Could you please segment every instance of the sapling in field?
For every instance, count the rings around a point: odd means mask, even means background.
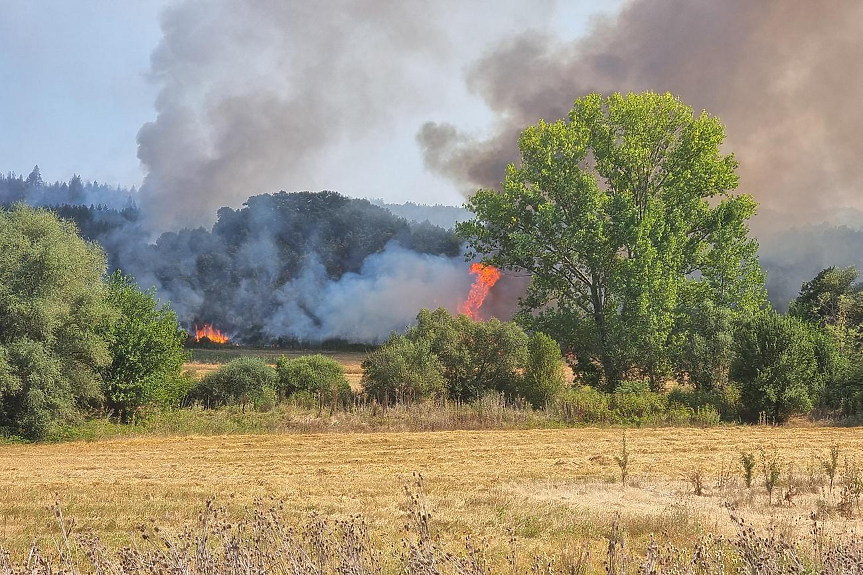
[[[838,444],[834,444],[831,448],[828,458],[822,461],[822,466],[829,481],[829,491],[832,498],[835,477],[838,469],[839,453],[839,448]]]
[[[743,467],[745,484],[747,489],[751,488],[755,465],[756,462],[754,453],[749,452],[743,452],[741,455],[741,462]]]
[[[620,469],[621,475],[621,481],[622,487],[625,487],[629,473],[628,469],[630,453],[627,446],[626,435],[625,430],[622,439],[622,444],[621,451],[619,456],[615,456],[615,460]]]
[[[778,483],[781,471],[781,464],[778,455],[774,452],[768,456],[763,449],[760,451],[761,457],[762,470],[764,475],[765,485],[768,495],[769,505],[772,505],[772,494]]]

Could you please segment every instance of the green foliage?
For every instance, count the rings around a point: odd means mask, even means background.
[[[789,313],[807,321],[824,325],[852,326],[857,327],[863,323],[863,284],[857,282],[859,273],[854,266],[844,268],[829,267],[823,270],[809,282],[804,283],[797,298],[791,302]]]
[[[685,405],[696,412],[709,407],[717,412],[722,419],[734,421],[739,418],[741,409],[741,387],[733,382],[725,385],[707,390],[697,388],[689,389],[677,387],[669,392],[668,397],[669,402]]]
[[[808,412],[817,401],[830,371],[831,354],[825,351],[829,346],[829,342],[822,332],[796,318],[777,314],[773,312],[764,312],[756,315],[741,325],[736,334],[736,355],[731,370],[731,377],[742,386],[743,417],[750,421],[757,421],[761,411],[778,422],[786,421],[790,415]]]
[[[365,391],[382,403],[389,403],[391,399],[400,403],[443,395],[446,387],[441,364],[436,355],[431,352],[430,342],[426,340],[413,341],[401,335],[393,334],[385,344],[369,355],[362,365],[363,371],[362,385]]]
[[[454,317],[446,309],[440,308],[434,311],[421,310],[417,317],[417,323],[402,336],[394,335],[362,364],[365,372],[363,383],[365,390],[384,402],[387,398],[411,400],[445,394],[452,399],[475,400],[491,390],[512,397],[524,398],[537,406],[545,403],[565,386],[562,359],[558,345],[546,335],[536,334],[530,337],[514,323],[493,319],[487,322],[476,322],[464,315]]]
[[[577,369],[585,379],[613,389],[625,373],[634,368],[644,373],[657,389],[673,368],[674,353],[687,336],[677,328],[683,309],[709,300],[719,306],[753,311],[764,303],[763,275],[757,263],[757,243],[748,237],[746,221],[756,212],[751,196],[730,194],[737,185],[736,160],[719,152],[725,133],[719,120],[704,113],[697,116],[674,96],[648,93],[602,97],[596,93],[576,100],[568,121],[542,122],[527,128],[520,137],[521,163],[508,167],[501,190],[480,190],[466,205],[477,217],[458,226],[458,232],[469,241],[471,255],[482,254],[486,263],[531,274],[532,282],[522,304],[521,322],[527,327],[549,333],[575,355]]]
[[[151,398],[152,405],[165,409],[175,409],[188,406],[199,383],[189,372],[183,372],[178,376],[166,379],[154,389]]]
[[[464,315],[454,317],[443,307],[432,312],[422,309],[417,317],[417,325],[409,329],[404,336],[409,340],[416,342],[428,342],[430,352],[437,357],[443,372],[447,393],[451,398],[472,399],[480,397],[485,391],[496,390],[515,395],[519,390],[519,370],[527,362],[529,338],[526,333],[512,322],[501,322],[496,319],[485,322],[476,322]]]
[[[106,301],[102,277],[105,271],[105,256],[99,247],[81,240],[73,223],[59,220],[52,213],[19,205],[9,211],[0,210],[0,427],[9,434],[37,438],[44,436],[52,425],[75,417],[81,410],[98,405],[101,398],[99,370],[110,363],[108,331],[117,314]]]
[[[276,371],[259,358],[253,357],[241,357],[226,364],[217,371],[206,375],[202,380],[192,396],[208,406],[232,405],[261,407],[273,404],[279,381]]]
[[[163,399],[173,403],[177,397],[167,399],[184,385],[176,380],[181,379],[182,367],[188,356],[184,349],[185,332],[180,328],[174,311],[167,305],[161,305],[155,295],[155,289],[144,291],[140,290],[134,280],[117,271],[108,280],[108,302],[119,312],[119,317],[110,330],[111,363],[101,369],[106,406],[120,415],[125,422],[138,408],[156,399],[160,389],[165,388],[167,392],[161,394]]]
[[[762,471],[769,500],[769,504],[772,504],[772,494],[778,484],[781,472],[781,462],[778,453],[774,450],[768,455],[763,448],[760,452]]]
[[[567,387],[566,378],[559,345],[550,337],[542,333],[536,333],[530,336],[528,344],[528,356],[518,395],[522,396],[536,406],[540,406],[550,401],[560,394]]]
[[[626,433],[624,430],[622,437],[622,443],[620,455],[614,456],[615,461],[620,468],[621,480],[621,484],[625,489],[627,480],[629,474],[630,452],[627,446]]]
[[[680,354],[677,363],[681,378],[684,374],[696,388],[707,390],[726,386],[729,381],[728,377],[730,366],[734,356],[734,331],[738,322],[738,314],[732,309],[718,305],[709,300],[704,300],[685,310],[680,320],[680,332],[686,335],[680,347]]]
[[[855,267],[840,269],[831,267],[821,271],[814,279],[803,284],[798,297],[791,304],[789,314],[822,327],[824,336],[818,342],[817,352],[820,364],[828,367],[823,402],[825,406],[839,409],[847,413],[859,412],[863,407],[863,284],[858,282],[858,273]]]
[[[290,359],[283,356],[278,360],[276,370],[278,377],[278,394],[283,398],[299,392],[306,392],[318,398],[318,402],[337,403],[347,401],[351,396],[350,386],[344,375],[344,368],[339,362],[332,358],[319,354],[313,354]]]
[[[667,394],[648,391],[633,391],[606,393],[591,387],[585,386],[563,391],[549,406],[552,413],[567,423],[592,424],[655,425],[689,425],[708,426],[720,423],[719,408],[709,403],[699,404],[692,406],[677,401]]]

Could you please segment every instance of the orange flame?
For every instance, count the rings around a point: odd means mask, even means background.
[[[213,325],[204,323],[200,329],[197,325],[194,326],[195,332],[195,341],[199,342],[202,338],[206,338],[215,343],[223,344],[228,343],[230,339],[228,335],[213,327]]]
[[[499,279],[501,275],[500,271],[496,267],[475,262],[471,264],[470,273],[477,276],[472,286],[469,294],[467,300],[458,306],[459,313],[465,314],[472,319],[476,321],[480,319],[479,314],[479,310],[483,303],[489,291]]]

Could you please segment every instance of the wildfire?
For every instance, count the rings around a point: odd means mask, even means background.
[[[196,325],[194,326],[195,334],[195,341],[198,342],[205,337],[215,343],[223,344],[228,343],[230,339],[228,335],[213,327],[213,324],[205,324],[200,328]]]
[[[459,313],[463,313],[474,320],[479,320],[479,311],[489,291],[499,279],[501,275],[500,271],[496,267],[479,263],[472,263],[469,273],[477,275],[466,301],[459,305],[458,309]]]

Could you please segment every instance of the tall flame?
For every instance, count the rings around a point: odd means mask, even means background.
[[[210,324],[204,323],[200,329],[197,325],[194,326],[195,332],[195,341],[198,342],[205,337],[215,343],[223,344],[228,343],[230,339],[228,335],[215,328]]]
[[[470,268],[470,273],[477,276],[470,290],[467,300],[458,306],[459,313],[465,314],[473,320],[479,320],[479,310],[483,303],[489,291],[499,279],[501,275],[500,271],[496,267],[474,262]]]

